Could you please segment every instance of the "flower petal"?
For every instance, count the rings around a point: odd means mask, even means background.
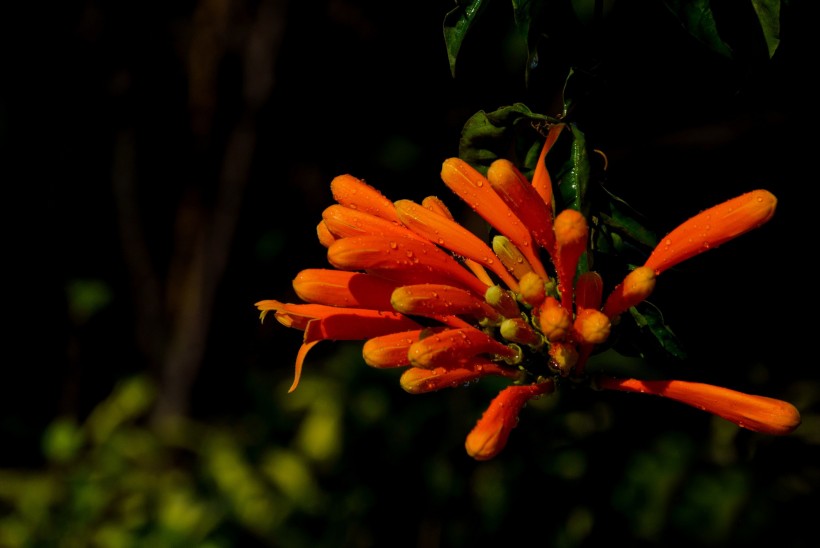
[[[793,432],[801,423],[801,418],[798,410],[788,402],[759,395],[752,395],[721,387],[702,383],[674,380],[643,380],[602,377],[597,380],[598,387],[605,389],[652,394],[677,401],[716,415],[749,430],[772,435],[784,435]]]
[[[392,201],[385,197],[380,191],[358,178],[346,174],[335,177],[331,182],[330,186],[333,197],[340,204],[348,208],[371,214],[393,222],[399,222]]]
[[[523,254],[507,237],[500,235],[495,235],[492,241],[493,252],[497,255],[499,259],[514,278],[519,280],[528,273],[535,273],[533,268]],[[513,279],[513,285],[507,283],[508,287],[516,292],[520,292],[520,284]]]
[[[551,179],[546,167],[545,161],[546,155],[554,144],[566,124],[560,123],[551,126],[541,152],[533,175],[532,184],[550,210],[554,211]]]
[[[442,167],[441,176],[445,184],[476,212],[498,231],[510,239],[522,252],[539,275],[546,278],[546,272],[534,248],[530,231],[493,189],[485,177],[473,167],[459,158],[454,157],[445,160]]]
[[[308,351],[316,345],[320,341],[316,340],[308,343],[303,343],[298,350],[295,365],[294,379],[288,391],[289,394],[294,391],[299,383],[305,359]]]
[[[468,454],[476,460],[488,460],[496,456],[505,447],[512,429],[517,425],[519,413],[527,401],[535,397],[554,392],[554,382],[550,380],[539,384],[523,385],[514,385],[506,387],[495,397],[466,438],[465,447]]]
[[[328,250],[328,260],[334,267],[345,270],[368,270],[402,281],[415,280],[410,283],[448,283],[468,289],[483,297],[487,286],[462,266],[451,256],[430,242],[419,239],[395,238],[394,239],[376,236],[357,236],[338,240]]]
[[[400,377],[400,384],[405,391],[412,394],[428,393],[446,388],[454,388],[487,376],[500,376],[514,379],[520,376],[520,371],[485,360],[475,360],[455,367],[443,366],[432,368],[409,367]]]
[[[397,312],[389,312],[361,309],[350,309],[351,311],[329,315],[323,318],[308,322],[304,336],[304,342],[329,339],[336,340],[362,340],[386,334],[420,328],[419,324],[411,319]]]
[[[365,235],[399,238],[407,238],[422,239],[417,235],[405,227],[398,220],[390,221],[372,214],[335,204],[328,207],[322,213],[324,223],[331,234],[337,238],[342,238]]]
[[[586,251],[589,229],[585,218],[579,211],[572,209],[565,209],[558,214],[555,220],[554,227],[556,237],[555,242],[556,247],[554,257],[558,280],[558,288],[561,294],[561,303],[567,310],[572,311],[574,278],[580,256]]]
[[[454,221],[454,218],[444,202],[436,196],[428,196],[422,200],[422,206],[447,218]],[[495,283],[489,276],[481,265],[477,262],[469,258],[465,258],[464,263],[479,279],[483,281],[489,286]]]
[[[653,251],[643,266],[651,268],[658,274],[685,260],[734,238],[767,222],[774,214],[777,202],[776,196],[766,190],[755,190],[736,197],[699,213],[680,225],[666,236]]]
[[[492,251],[489,246],[474,234],[456,222],[410,200],[400,200],[395,202],[396,211],[402,223],[412,231],[439,246],[463,256],[468,257],[489,269],[497,275],[509,286],[517,289],[517,282]]]
[[[500,319],[500,314],[492,307],[483,300],[478,298],[472,293],[466,290],[442,284],[417,284],[398,287],[392,292],[391,303],[394,310],[407,314],[416,314],[424,316],[461,315],[469,315],[479,320],[486,318],[494,322]]]
[[[499,158],[490,165],[487,172],[487,178],[493,188],[510,208],[529,229],[537,243],[545,250],[551,254],[554,248],[553,217],[552,209],[541,197],[536,189],[516,167],[510,160]]]
[[[656,281],[656,272],[652,267],[642,266],[634,269],[628,274],[621,283],[617,285],[607,299],[603,309],[604,314],[611,318],[619,315],[631,307],[636,305],[644,300],[651,294],[654,289]]]
[[[390,300],[393,291],[399,286],[397,282],[373,275],[363,273],[330,269],[304,269],[293,279],[293,287],[297,295],[304,301],[308,303],[316,303],[339,307],[366,308],[376,310],[393,311]]]
[[[362,354],[367,365],[377,368],[392,368],[410,365],[408,354],[410,346],[417,341],[426,329],[416,329],[408,331],[396,332],[371,338],[363,344]]]
[[[448,363],[460,362],[481,354],[488,354],[514,361],[520,358],[520,349],[503,344],[477,328],[469,327],[470,328],[452,329],[442,331],[421,339],[412,345],[409,350],[410,363],[415,366],[431,368]]]

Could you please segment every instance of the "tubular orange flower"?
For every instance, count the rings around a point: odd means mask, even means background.
[[[624,281],[617,285],[607,299],[603,311],[609,318],[613,318],[646,299],[654,289],[656,280],[656,274],[653,268],[646,266],[642,266],[634,269],[625,277]]]
[[[394,290],[399,286],[398,282],[363,273],[330,269],[307,269],[300,272],[293,281],[293,287],[297,295],[305,302],[323,304],[331,306],[363,308],[378,310],[393,311],[390,300]]]
[[[535,397],[550,393],[554,390],[554,382],[550,380],[542,383],[519,386],[509,386],[503,389],[493,400],[466,439],[465,446],[468,454],[477,460],[488,460],[497,455],[505,446],[512,430],[518,423],[518,416],[525,403]]]
[[[801,423],[801,418],[797,409],[789,403],[768,397],[748,394],[725,388],[707,384],[676,380],[652,380],[620,379],[603,376],[596,380],[599,387],[605,389],[651,394],[678,401],[721,417],[743,428],[757,432],[773,435],[784,435],[793,432]]]
[[[486,177],[458,157],[442,163],[441,178],[448,187],[493,228],[492,246],[456,222],[443,200],[430,195],[419,204],[409,200],[392,201],[362,180],[347,174],[332,179],[331,192],[337,203],[324,210],[316,233],[332,268],[302,269],[292,281],[299,303],[264,300],[255,303],[262,320],[271,312],[280,324],[303,331],[290,392],[297,387],[308,352],[322,340],[362,340],[363,361],[373,368],[404,368],[399,383],[406,392],[418,394],[467,384],[486,377],[499,377],[507,382],[479,419],[464,443],[468,454],[479,461],[492,458],[503,449],[522,409],[529,399],[553,392],[560,384],[654,394],[702,409],[754,431],[769,434],[788,434],[800,425],[800,413],[790,403],[704,384],[681,381],[646,381],[600,376],[590,379],[584,368],[592,353],[611,346],[612,333],[621,325],[620,315],[650,297],[661,272],[767,222],[775,211],[776,199],[767,190],[752,191],[697,214],[664,237],[643,265],[635,267],[604,297],[605,280],[590,268],[597,248],[590,246],[590,224],[578,209],[565,209],[556,215],[550,178],[544,160],[563,128],[563,123],[551,126],[530,183],[509,160],[495,160]]]
[[[516,361],[520,355],[520,349],[506,345],[500,342],[478,329],[470,327],[466,328],[446,330],[421,339],[411,346],[408,353],[411,364],[418,367],[432,367],[459,362],[483,354],[495,355],[511,361]]]
[[[553,253],[554,237],[552,222],[552,212],[547,202],[542,199],[535,188],[515,166],[511,161],[504,159],[497,159],[488,167],[487,178],[491,185],[512,210],[529,229],[537,243],[549,253]]]
[[[478,358],[453,366],[442,366],[431,368],[410,367],[405,370],[400,378],[400,384],[405,391],[412,394],[418,394],[436,391],[446,388],[452,388],[464,385],[487,376],[499,376],[514,380],[521,376],[520,371],[504,367],[494,362]]]
[[[407,314],[427,316],[462,315],[467,315],[480,320],[485,319],[494,322],[499,320],[500,314],[491,306],[483,300],[466,290],[442,284],[418,284],[398,287],[393,291],[389,300],[394,310]]]
[[[347,208],[364,212],[394,222],[398,222],[398,217],[393,203],[374,187],[351,175],[346,174],[335,177],[331,182],[330,186],[333,197],[338,203]]]
[[[720,245],[765,223],[773,216],[777,202],[776,196],[765,190],[755,190],[729,200],[703,211],[683,223],[665,237],[648,258],[644,266],[651,268],[658,274],[693,256]]]
[[[469,258],[489,269],[497,275],[510,287],[517,289],[517,283],[504,266],[494,255],[489,246],[472,233],[454,221],[409,200],[399,200],[395,204],[399,218],[410,230],[436,244],[455,253]]]
[[[571,311],[573,300],[573,285],[579,259],[586,250],[589,229],[586,220],[580,212],[572,209],[567,209],[559,213],[555,220],[554,228],[555,232],[555,264],[558,280],[558,288],[561,295],[561,301],[563,306]]]
[[[528,260],[536,272],[543,277],[547,277],[546,272],[532,245],[532,237],[529,230],[494,190],[485,177],[471,166],[459,158],[450,158],[443,163],[441,175],[445,184],[491,225],[515,244]]]
[[[328,261],[341,270],[369,270],[388,277],[400,276],[403,281],[416,278],[420,282],[428,281],[454,284],[473,291],[478,295],[483,295],[486,290],[486,285],[459,264],[449,255],[429,242],[409,239],[402,240],[373,236],[359,236],[339,239],[328,250]]]

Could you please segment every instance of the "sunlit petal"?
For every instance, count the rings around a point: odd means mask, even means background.
[[[446,330],[421,339],[410,347],[409,356],[412,365],[419,367],[435,367],[447,363],[460,362],[481,354],[487,354],[513,361],[520,358],[520,348],[503,344],[480,330],[471,327],[467,328]]]
[[[500,318],[500,314],[492,307],[483,300],[478,298],[472,293],[466,290],[442,284],[418,284],[398,287],[393,291],[390,301],[394,310],[407,314],[415,314],[425,316],[458,315],[469,315],[479,320],[488,319],[494,322]]]
[[[331,269],[305,269],[298,274],[293,281],[293,287],[296,293],[303,301],[341,307],[368,308],[376,310],[393,310],[390,302],[390,298],[394,289],[399,286],[397,282],[369,274]]]
[[[792,432],[802,423],[799,411],[791,403],[768,397],[748,394],[717,386],[701,383],[677,380],[643,380],[602,377],[596,381],[600,388],[657,395],[680,402],[721,417],[742,427],[757,432],[774,435],[784,435]]]
[[[603,311],[608,317],[613,318],[619,315],[631,307],[636,305],[646,299],[653,292],[656,282],[656,275],[655,270],[650,267],[642,266],[634,269],[625,277],[623,281],[615,287],[607,299]]]
[[[344,238],[365,235],[379,236],[397,238],[407,238],[422,239],[419,236],[401,224],[399,220],[391,221],[372,214],[335,204],[328,207],[322,213],[324,224],[332,235],[336,238]]]
[[[517,289],[517,282],[495,255],[488,245],[470,231],[454,221],[410,200],[400,200],[395,203],[396,211],[402,223],[415,233],[427,239],[433,243],[457,254],[472,259],[493,272],[510,287]]]
[[[495,191],[483,175],[467,163],[459,158],[449,158],[443,164],[441,174],[443,182],[477,213],[502,234],[509,238],[523,253],[537,273],[546,278],[546,272],[540,260],[537,256],[529,230]]]
[[[554,257],[558,280],[558,288],[561,294],[561,302],[564,307],[572,312],[573,294],[573,287],[577,266],[581,255],[586,251],[589,229],[585,218],[579,211],[571,209],[565,209],[558,214],[554,224],[556,248]]]
[[[371,270],[389,277],[403,281],[408,281],[408,275],[417,283],[449,283],[472,291],[482,297],[487,286],[462,266],[450,255],[428,241],[412,239],[390,238],[374,236],[358,236],[338,240],[328,250],[328,260],[334,267],[345,270]]]
[[[527,227],[535,240],[542,248],[551,254],[554,246],[553,215],[551,207],[544,201],[535,188],[517,168],[513,163],[506,159],[498,158],[490,165],[487,172],[487,178],[493,188],[510,208]]]
[[[465,447],[468,454],[476,460],[487,460],[496,456],[506,445],[511,431],[518,423],[518,416],[526,402],[535,397],[553,392],[555,384],[551,380],[539,384],[525,385],[515,385],[506,387],[495,397],[466,438]]]
[[[333,197],[340,204],[346,207],[380,217],[389,221],[399,222],[392,201],[385,197],[378,189],[351,175],[346,174],[335,177],[331,182],[330,186]]]
[[[555,142],[566,124],[560,123],[551,126],[544,144],[541,151],[533,176],[532,184],[541,197],[544,202],[549,206],[550,210],[554,212],[553,195],[551,178],[547,169],[545,161],[547,154]]]
[[[684,222],[662,239],[643,266],[651,268],[658,274],[679,263],[698,254],[718,246],[767,222],[774,214],[777,202],[776,196],[766,190],[755,190],[731,199],[705,210]]]

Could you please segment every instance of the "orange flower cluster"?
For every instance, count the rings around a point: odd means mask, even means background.
[[[364,340],[363,360],[374,368],[405,368],[400,380],[402,388],[413,395],[457,386],[489,375],[507,378],[510,384],[499,392],[466,439],[466,451],[477,460],[491,459],[503,449],[526,401],[552,392],[563,378],[583,379],[585,363],[598,346],[606,342],[619,316],[651,295],[659,275],[680,262],[723,243],[767,222],[775,212],[776,197],[764,189],[749,192],[697,214],[664,237],[643,265],[635,268],[604,297],[604,281],[595,271],[577,274],[580,257],[588,250],[589,229],[585,216],[571,208],[555,213],[552,184],[543,159],[561,128],[555,125],[544,146],[531,182],[509,160],[497,159],[484,175],[457,157],[445,160],[440,174],[445,185],[495,229],[490,245],[456,222],[443,201],[433,195],[417,203],[410,200],[391,201],[373,187],[349,174],[336,177],[330,184],[335,203],[324,211],[316,232],[333,268],[302,270],[292,284],[302,304],[266,300],[256,303],[263,319],[271,310],[280,324],[305,331],[290,392],[297,387],[307,352],[322,340]],[[699,383],[680,381],[647,381],[600,376],[592,380],[597,388],[653,394],[675,400],[727,419],[744,428],[769,434],[790,434],[800,423],[800,413],[787,402]],[[541,259],[549,258],[550,272]]]

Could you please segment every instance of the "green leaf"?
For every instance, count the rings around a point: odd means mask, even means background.
[[[642,332],[646,335],[652,335],[647,339],[651,344],[644,343],[641,349],[643,355],[650,353],[654,350],[652,346],[657,345],[668,354],[674,357],[682,360],[686,358],[686,353],[675,335],[672,331],[665,323],[659,308],[645,301],[635,307],[630,308],[629,312]]]
[[[728,58],[733,58],[733,52],[722,39],[718,31],[716,20],[712,10],[710,0],[665,0],[665,4],[679,20],[688,33],[714,51]]]
[[[538,130],[541,126],[558,122],[554,118],[532,112],[527,106],[521,103],[516,103],[491,112],[480,111],[472,116],[463,126],[459,148],[459,157],[484,174],[489,166],[495,159],[502,158],[508,159],[521,169],[525,174],[534,169],[543,140]]]
[[[761,26],[761,29],[766,42],[769,58],[773,56],[780,42],[780,14],[781,0],[753,0],[751,2]]]
[[[538,53],[538,45],[542,38],[542,33],[539,26],[533,23],[539,21],[542,10],[543,2],[535,0],[512,0],[514,20],[516,29],[518,33],[526,43],[527,56],[525,72],[525,82],[529,83],[530,72],[539,64]]]
[[[472,26],[477,20],[488,4],[490,0],[457,0],[457,6],[445,15],[443,26],[444,39],[449,61],[451,75],[455,78],[455,69],[459,51],[468,32]]]
[[[572,140],[570,144],[569,159],[562,169],[558,171],[555,181],[553,192],[557,194],[556,198],[561,209],[570,208],[580,211],[586,215],[589,213],[584,201],[590,178],[590,167],[589,156],[586,146],[586,139],[584,133],[574,124],[570,124],[569,127]]]

